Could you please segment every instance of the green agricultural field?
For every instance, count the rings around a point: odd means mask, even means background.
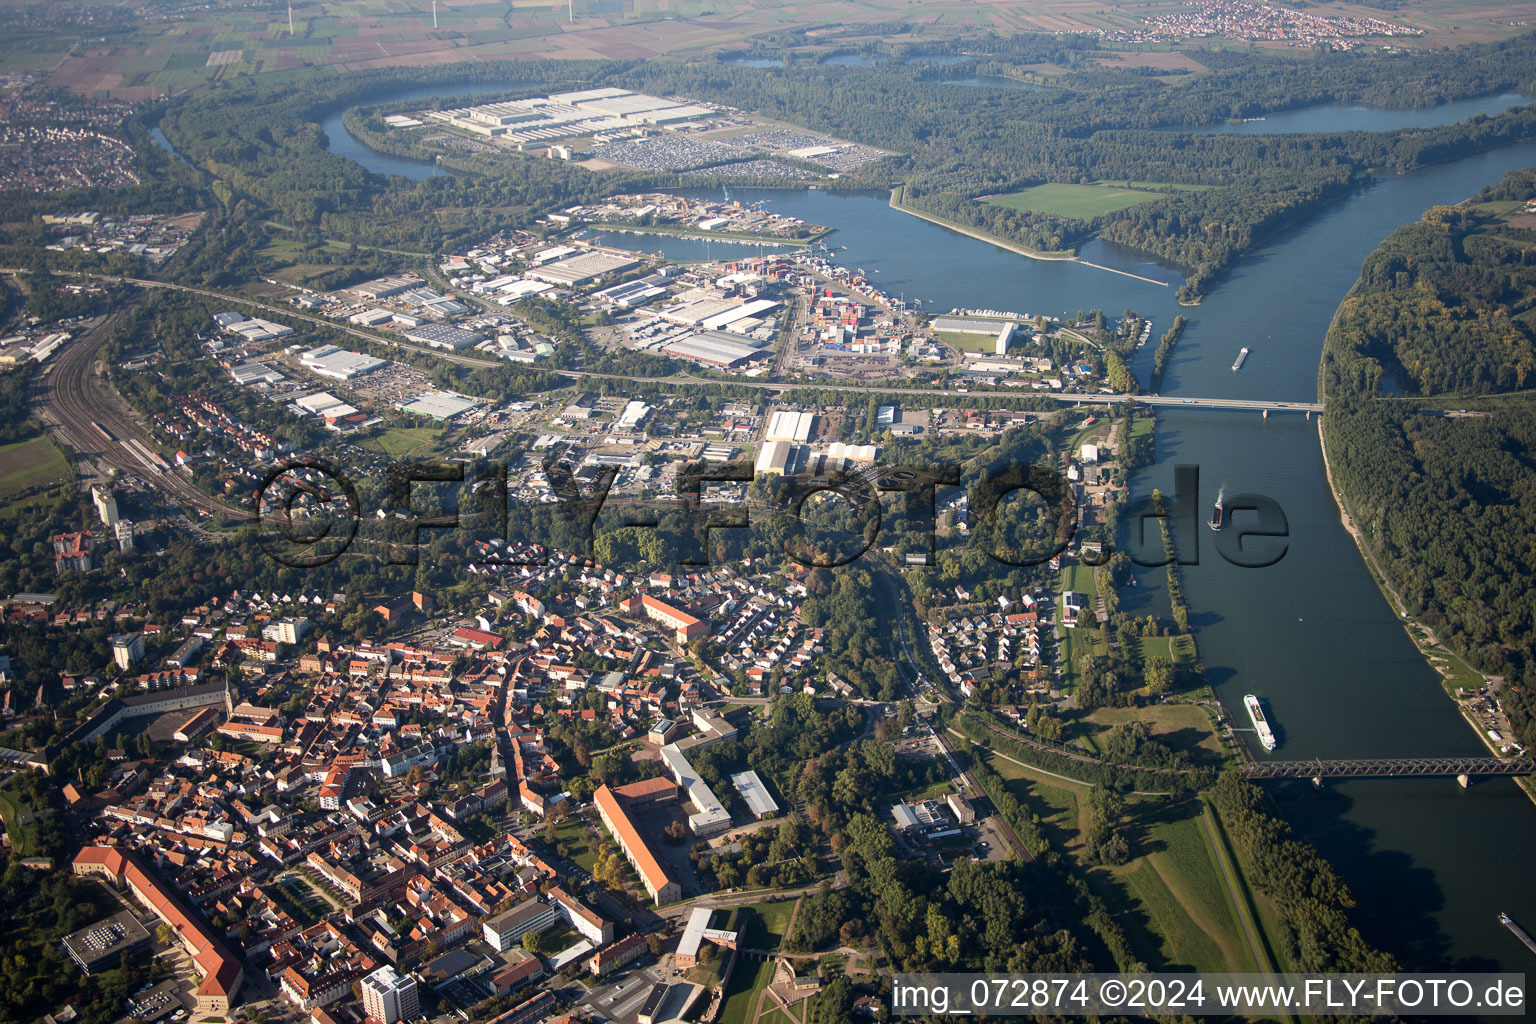
[[[1094,568],[1077,562],[1073,562],[1063,567],[1063,591],[1070,591],[1086,594],[1091,598],[1099,596],[1094,577]]]
[[[5,499],[40,486],[45,486],[68,480],[70,473],[70,464],[46,437],[35,437],[28,440],[0,446],[0,499]]]
[[[1524,205],[1523,201],[1517,200],[1500,200],[1469,205],[1466,209],[1478,214],[1502,218],[1523,209]]]
[[[1159,197],[1157,193],[1134,189],[1099,185],[1085,185],[1050,183],[1015,192],[987,197],[983,202],[1015,210],[1039,212],[1087,220],[1111,212],[1154,200]]]

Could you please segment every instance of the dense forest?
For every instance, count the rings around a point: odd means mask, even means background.
[[[1536,170],[1517,171],[1460,207],[1438,207],[1393,234],[1365,262],[1359,282],[1343,304],[1327,337],[1321,380],[1329,407],[1323,426],[1333,474],[1370,554],[1413,615],[1481,671],[1509,679],[1503,695],[1517,735],[1527,746],[1536,745],[1536,605],[1527,582],[1536,572],[1536,400],[1524,392],[1536,382],[1536,233],[1519,225],[1518,206],[1536,194]]]
[[[1349,923],[1347,911],[1356,905],[1347,885],[1314,848],[1293,838],[1289,824],[1268,812],[1262,790],[1235,773],[1224,773],[1208,793],[1233,843],[1247,865],[1254,886],[1267,897],[1277,916],[1286,958],[1297,972],[1391,972],[1398,968],[1391,956],[1371,947]]]

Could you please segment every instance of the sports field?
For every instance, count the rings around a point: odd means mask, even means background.
[[[37,437],[0,447],[0,499],[5,499],[38,486],[61,482],[69,477],[70,464],[46,437]]]
[[[1020,191],[986,197],[983,202],[1015,210],[1047,213],[1086,220],[1105,214],[1160,198],[1158,193],[1107,185],[1083,185],[1059,183],[1049,183]]]

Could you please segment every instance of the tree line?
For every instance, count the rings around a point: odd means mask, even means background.
[[[1518,170],[1460,207],[1433,207],[1420,221],[1400,228],[1366,259],[1356,286],[1341,306],[1326,339],[1321,384],[1329,406],[1323,427],[1332,473],[1368,552],[1411,614],[1479,671],[1509,680],[1501,695],[1519,741],[1536,746],[1536,607],[1527,584],[1536,567],[1536,495],[1531,486],[1536,437],[1536,401],[1524,392],[1536,382],[1536,240],[1526,239],[1504,217],[1512,202],[1530,197],[1536,173]]]

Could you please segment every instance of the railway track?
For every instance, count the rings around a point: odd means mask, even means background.
[[[85,467],[96,466],[133,476],[173,499],[179,507],[191,507],[209,514],[220,513],[239,522],[253,518],[248,510],[223,503],[207,495],[173,469],[162,469],[152,460],[156,454],[153,442],[122,398],[96,379],[97,352],[122,319],[122,313],[110,315],[84,334],[60,347],[50,363],[29,385],[29,404],[50,435],[80,456],[80,467],[89,484],[103,475]]]

